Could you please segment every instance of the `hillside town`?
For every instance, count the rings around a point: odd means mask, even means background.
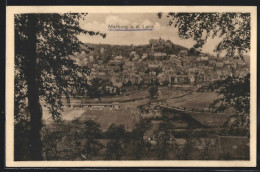
[[[113,137],[108,133],[118,127],[126,133],[118,138],[124,139],[135,132],[137,126],[142,124],[142,135],[138,136],[147,155],[144,155],[143,159],[158,159],[156,152],[164,136],[165,144],[171,147],[169,155],[171,159],[220,159],[248,159],[249,144],[248,129],[244,127],[235,129],[225,127],[228,120],[233,120],[232,115],[235,110],[231,108],[221,111],[217,111],[209,106],[219,97],[216,92],[208,90],[206,87],[215,81],[222,80],[230,76],[242,78],[249,74],[249,64],[247,59],[226,58],[212,55],[183,47],[175,44],[170,41],[159,38],[160,39],[151,39],[147,45],[133,46],[97,44],[86,44],[81,46],[82,51],[70,56],[78,65],[90,68],[90,74],[87,79],[90,86],[86,96],[76,92],[75,96],[69,102],[63,99],[64,109],[62,119],[69,125],[77,124],[77,128],[84,128],[84,123],[89,122],[98,124],[101,136],[95,137],[97,142],[105,146],[94,159],[105,159],[108,152],[107,148]],[[44,106],[43,111],[44,118],[47,125],[46,130],[55,131],[60,129],[51,125],[48,109]],[[65,142],[59,142],[57,151],[63,151]],[[119,159],[131,159],[131,153],[126,153]],[[86,139],[81,139],[79,149],[83,149]],[[131,150],[128,144],[118,141],[125,146],[124,151]],[[242,140],[241,144],[237,144],[235,140]],[[86,155],[81,155],[81,159],[87,159]],[[64,140],[70,139],[63,135]],[[163,135],[168,131],[167,137]],[[190,151],[184,150],[190,147]],[[72,141],[72,145],[77,144]]]
[[[211,161],[226,165],[227,160],[246,163],[252,160],[255,143],[254,128],[252,124],[255,120],[253,87],[255,83],[254,52],[255,45],[251,46],[252,36],[249,29],[253,26],[250,19],[254,13],[196,12],[164,13],[152,12],[132,13],[128,12],[90,13],[21,13],[13,15],[14,19],[15,39],[11,38],[15,42],[10,46],[15,54],[14,67],[9,69],[12,82],[8,86],[15,89],[6,95],[10,96],[12,110],[8,111],[7,120],[14,127],[7,127],[9,134],[7,140],[11,140],[12,152],[8,152],[9,159],[20,162],[59,161],[84,161],[89,164],[95,161],[130,161],[139,162],[154,160],[167,160],[172,165],[180,160]],[[157,161],[158,166],[167,162]]]
[[[151,39],[148,45],[142,46],[134,46],[124,47],[119,51],[111,51],[111,48],[100,45],[94,45],[95,51],[86,54],[84,50],[80,53],[77,53],[73,56],[78,64],[87,66],[92,70],[89,79],[90,81],[97,78],[103,81],[99,88],[99,91],[123,94],[125,86],[129,86],[130,85],[140,89],[140,87],[145,87],[155,83],[161,86],[184,85],[200,85],[204,83],[212,82],[217,80],[224,79],[228,76],[238,76],[242,78],[249,73],[249,64],[242,60],[236,60],[229,58],[223,58],[204,53],[195,54],[186,48],[179,48],[179,51],[172,53],[171,51],[167,52],[159,51],[166,48],[174,49],[174,44],[169,40],[166,41],[160,38],[158,39]],[[105,57],[109,60],[104,60]]]

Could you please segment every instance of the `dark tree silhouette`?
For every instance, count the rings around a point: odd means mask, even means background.
[[[116,126],[115,124],[111,124],[107,131],[107,136],[110,140],[111,141],[107,143],[106,155],[106,159],[110,160],[113,159],[119,160],[123,155],[124,152],[122,144],[122,140],[126,138],[126,133],[124,125],[122,125]]]
[[[234,108],[235,112],[229,119],[226,123],[225,125],[229,125],[237,127],[240,126],[244,126],[249,127],[250,119],[250,115],[249,117],[250,111],[250,74],[249,74],[242,78],[236,77],[228,77],[224,80],[220,80],[215,82],[209,86],[210,91],[211,90],[217,90],[217,93],[222,97],[217,99],[212,103],[210,107],[214,109],[215,109],[216,112],[222,112],[226,110],[231,107]],[[236,119],[231,123],[230,119],[232,119],[232,118]]]
[[[234,57],[235,54],[238,54],[242,59],[244,54],[250,50],[250,13],[168,13],[167,16],[169,19],[169,25],[174,25],[174,27],[178,29],[179,38],[186,39],[193,38],[196,42],[194,49],[202,47],[206,43],[209,38],[213,38],[218,37],[222,39],[216,47],[215,51],[219,53],[226,50],[226,56],[230,57]],[[157,17],[161,18],[163,14],[159,13]]]
[[[188,55],[191,56],[197,56],[201,53],[198,51],[193,47],[188,50]]]
[[[65,95],[68,100],[73,93],[74,95],[76,89],[80,93],[84,93],[88,87],[86,76],[89,75],[90,71],[87,67],[77,65],[74,60],[68,55],[72,55],[80,50],[80,42],[77,37],[78,34],[100,35],[104,37],[106,36],[98,32],[88,31],[82,30],[79,26],[79,20],[87,15],[85,14],[64,13],[66,14],[23,14],[15,15],[15,118],[17,122],[23,116],[25,107],[27,107],[27,101],[30,117],[30,144],[31,160],[42,160],[42,146],[40,133],[42,128],[42,110],[40,100],[45,101],[53,119],[59,119],[62,108],[61,96]]]
[[[165,123],[161,123],[158,130],[156,134],[157,136],[156,153],[158,159],[163,160],[168,159],[172,156],[170,154],[174,151],[176,146],[175,145],[175,139],[171,132],[172,130],[172,125],[168,122],[163,122]]]
[[[151,86],[149,89],[149,93],[151,98],[153,98],[157,95],[158,91],[158,87],[156,86]]]
[[[82,154],[83,159],[91,160],[92,159],[99,154],[99,152],[103,147],[104,149],[104,145],[99,142],[99,141],[93,139],[89,139],[85,142],[87,143],[85,144],[83,149]]]
[[[97,123],[91,120],[89,120],[83,123],[85,123],[85,134],[86,142],[83,148],[82,153],[82,157],[85,159],[91,160],[92,159],[96,156],[97,156],[99,152],[103,147],[104,149],[104,145],[97,140],[95,139],[99,139],[101,137],[102,133],[100,128],[100,124]]]
[[[100,124],[99,124],[92,120],[89,120],[84,122],[85,126],[85,136],[86,134],[85,138],[88,139],[99,139],[101,137],[102,133],[101,129],[99,128],[101,127]]]
[[[137,123],[135,126],[135,127],[131,133],[131,143],[130,141],[131,146],[130,150],[135,160],[139,160],[143,158],[145,156],[146,150],[146,146],[143,139],[143,136],[145,132],[149,127],[146,125],[144,121],[140,121],[140,123]]]
[[[75,119],[68,123],[69,122],[63,121],[58,121],[53,125],[48,125],[43,128],[41,133],[42,137],[43,147],[43,155],[44,159],[49,160],[70,160],[79,158],[82,152],[82,145],[81,140],[83,140],[85,135],[85,130],[83,129],[84,123],[78,119]]]
[[[101,94],[100,92],[102,91],[98,88],[101,87],[102,87],[103,80],[99,78],[94,78],[93,80],[92,78],[91,84],[92,84],[89,88],[88,96],[90,96],[92,98],[100,98]]]

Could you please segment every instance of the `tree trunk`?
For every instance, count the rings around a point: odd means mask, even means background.
[[[30,116],[30,143],[31,157],[29,157],[33,160],[42,160],[42,144],[41,140],[42,118],[42,111],[41,106],[39,100],[39,70],[38,66],[39,60],[37,56],[36,49],[36,30],[37,32],[36,26],[37,22],[35,14],[29,14],[28,17],[28,41],[26,53],[27,64],[26,65],[26,78],[28,89],[28,104]]]

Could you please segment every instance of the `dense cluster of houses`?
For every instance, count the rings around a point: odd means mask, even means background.
[[[107,89],[114,89],[112,87],[121,88],[128,84],[133,85],[148,85],[156,81],[161,85],[185,84],[190,83],[198,83],[209,82],[221,79],[223,79],[228,76],[238,76],[242,77],[249,73],[249,65],[245,62],[241,60],[235,60],[217,57],[201,53],[199,57],[189,56],[188,51],[184,49],[179,51],[179,54],[168,54],[164,52],[158,52],[154,51],[154,47],[161,45],[171,47],[172,45],[171,41],[166,41],[160,38],[161,39],[156,39],[150,40],[151,52],[147,53],[147,52],[142,53],[132,50],[128,55],[114,54],[106,64],[101,60],[95,60],[95,56],[91,55],[86,58],[78,58],[79,63],[89,66],[91,70],[91,79],[98,78],[107,81]],[[100,55],[105,54],[107,49],[100,47]],[[82,53],[77,56],[87,56],[86,54]]]

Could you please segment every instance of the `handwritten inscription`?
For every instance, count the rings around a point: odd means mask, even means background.
[[[108,25],[108,30],[111,31],[152,31],[154,28],[154,26],[152,25]]]

